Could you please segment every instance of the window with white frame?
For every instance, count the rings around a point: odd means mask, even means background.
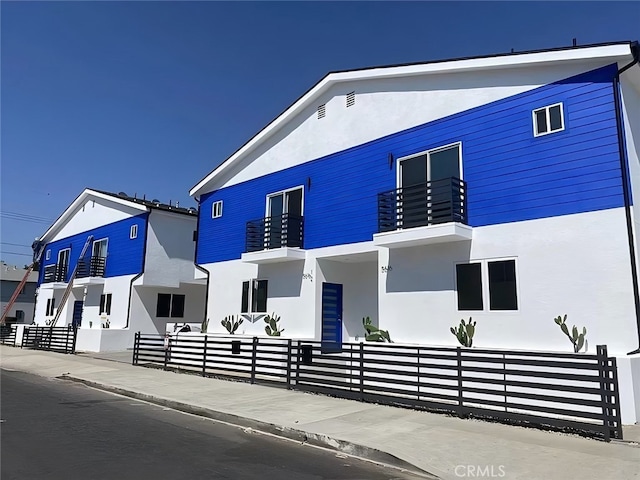
[[[51,299],[47,299],[47,302],[45,316],[53,316],[55,312],[55,298],[49,298]]]
[[[551,105],[532,111],[533,116],[534,136],[541,136],[564,130],[564,123],[563,104],[561,103]]]
[[[242,285],[242,292],[241,313],[267,313],[267,300],[268,280],[263,280],[253,279],[248,281],[244,281]]]
[[[156,313],[156,317],[161,318],[184,318],[185,298],[185,294],[172,294],[158,293]]]
[[[45,256],[45,260],[50,260],[51,255],[51,251],[52,250],[48,249],[47,248]]]
[[[130,239],[136,239],[138,234],[138,225],[136,224],[130,226]]]
[[[222,216],[223,201],[221,200],[214,202],[212,205],[212,218],[218,218]]]
[[[110,293],[106,293],[108,294],[102,294],[100,298],[100,314],[103,315],[103,314],[110,315],[111,313],[112,294]]]
[[[489,297],[489,311],[513,311],[518,310],[518,301],[516,271],[516,263],[514,259],[507,259],[503,260],[490,260],[456,264],[456,286],[458,307],[458,311],[482,311],[486,309],[484,298]]]

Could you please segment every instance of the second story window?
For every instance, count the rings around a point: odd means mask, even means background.
[[[222,216],[222,211],[223,203],[220,199],[220,201],[217,201],[212,204],[212,218],[218,218]]]
[[[557,103],[533,111],[534,136],[541,136],[564,130],[564,126],[563,103]]]
[[[138,225],[132,225],[130,229],[130,239],[136,239],[138,234]]]
[[[50,260],[51,255],[51,251],[52,250],[48,249],[47,248],[45,256],[45,260]]]

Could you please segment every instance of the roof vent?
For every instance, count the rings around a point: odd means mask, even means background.
[[[123,193],[122,191],[118,193],[118,196],[126,198],[128,198],[128,196],[124,191]]]
[[[318,106],[317,111],[317,118],[320,119],[325,117],[326,115],[326,104],[321,104],[323,105]]]
[[[355,103],[355,91],[348,93],[346,97],[346,107],[350,107],[354,105]]]

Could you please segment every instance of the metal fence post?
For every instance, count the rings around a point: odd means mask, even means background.
[[[359,378],[360,396],[360,400],[363,401],[364,399],[364,343],[360,341],[359,350]]]
[[[289,338],[287,341],[287,362],[286,379],[287,389],[291,389],[291,384],[292,362],[293,362],[292,355],[292,339]]]
[[[257,337],[253,337],[252,344],[252,350],[251,371],[251,376],[250,383],[253,384],[255,383],[256,368],[258,339]]]
[[[608,362],[607,345],[597,345],[597,356],[599,376],[600,393],[601,399],[604,440],[609,442],[611,438],[611,420],[612,414],[610,404],[611,406],[610,389],[610,378],[608,366]]]
[[[164,359],[163,370],[166,370],[167,368],[170,350],[171,344],[171,337],[167,334],[165,338],[166,338],[167,342],[166,342]]]
[[[140,333],[139,331],[135,333],[134,338],[134,345],[133,352],[132,365],[137,365],[138,363],[138,355],[140,343]]]
[[[299,382],[299,377],[301,349],[301,342],[299,339],[297,342],[296,369],[295,367],[295,388],[297,389]]]
[[[207,352],[208,344],[207,346],[208,339],[208,335],[205,334],[204,339],[203,364],[202,362],[202,377],[206,376],[206,368],[207,356]]]
[[[458,388],[458,414],[460,417],[464,416],[463,401],[462,373],[462,357],[461,353],[462,353],[461,347],[457,347],[457,370],[458,384],[457,382]]]

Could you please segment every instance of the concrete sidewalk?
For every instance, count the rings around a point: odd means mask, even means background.
[[[331,447],[349,453],[400,466],[413,465],[445,480],[461,478],[486,478],[564,480],[569,478],[592,479],[640,479],[640,449],[637,444],[616,442],[606,443],[575,436],[452,417],[400,408],[369,404],[244,383],[212,379],[134,366],[114,361],[27,350],[2,346],[0,350],[0,367],[51,377],[64,375],[97,387],[260,430]],[[638,426],[625,429],[625,437],[640,436]],[[478,467],[485,475],[479,476]]]

